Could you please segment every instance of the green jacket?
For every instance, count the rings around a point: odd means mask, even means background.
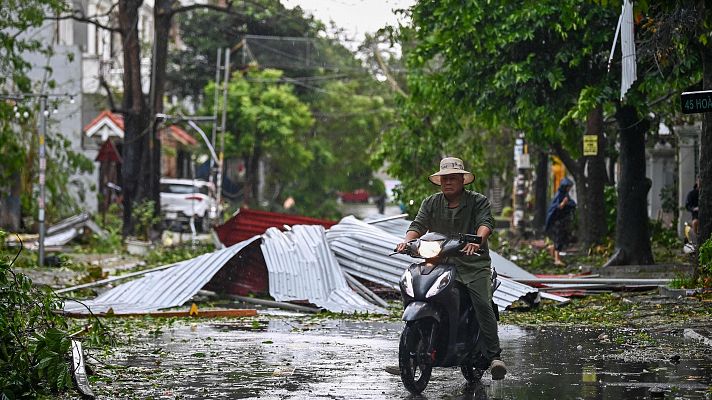
[[[465,190],[458,206],[452,209],[448,208],[448,201],[443,193],[437,193],[430,196],[423,201],[416,217],[409,227],[409,231],[415,231],[422,235],[429,231],[449,235],[462,233],[475,234],[480,226],[487,226],[492,232],[494,227],[494,221],[491,211],[490,203],[486,196],[469,190]],[[490,277],[491,260],[486,242],[480,247],[484,250],[484,254],[480,256],[458,257],[450,257],[447,261],[456,265],[460,276],[459,280],[464,283],[468,283],[484,276]]]

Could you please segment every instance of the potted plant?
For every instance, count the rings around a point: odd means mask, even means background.
[[[135,236],[126,237],[126,244],[128,253],[134,255],[146,255],[152,244],[149,238],[151,227],[159,222],[160,218],[154,215],[154,208],[155,202],[151,200],[146,200],[136,205],[133,210],[133,215],[135,222],[134,233],[135,231]]]

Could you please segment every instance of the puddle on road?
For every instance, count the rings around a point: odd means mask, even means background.
[[[259,329],[251,322],[230,321],[175,324],[157,336],[146,335],[135,338],[131,347],[124,348],[107,362],[121,367],[109,370],[97,366],[100,380],[93,385],[101,398],[227,398],[298,399],[411,399],[398,378],[383,371],[385,365],[397,364],[397,347],[402,323],[284,318],[259,321]],[[626,343],[613,332],[578,329],[524,329],[512,326],[500,326],[500,337],[509,373],[504,381],[492,382],[486,374],[480,385],[467,386],[458,369],[436,369],[422,399],[638,399],[665,398],[704,399],[712,381],[712,353],[693,353],[691,344],[681,339],[681,334],[645,338],[650,342],[657,340],[666,345],[650,346]]]

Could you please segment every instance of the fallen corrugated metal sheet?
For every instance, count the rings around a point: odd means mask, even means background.
[[[505,258],[499,254],[491,250],[490,251],[490,256],[492,263],[499,275],[513,279],[528,279],[535,278],[536,276],[520,267],[511,261]]]
[[[386,232],[396,236],[402,238],[404,237],[412,221],[405,219],[406,218],[388,219],[384,220],[383,215],[379,214],[374,214],[366,217],[364,221]]]
[[[72,227],[63,231],[47,236],[44,240],[44,245],[47,247],[58,246],[62,246],[66,244],[76,237],[80,234],[80,230],[76,228]]]
[[[83,226],[86,221],[88,221],[90,217],[88,213],[81,213],[74,216],[65,219],[60,221],[53,225],[47,228],[46,235],[52,235],[70,228],[78,226]]]
[[[330,311],[351,313],[355,311],[386,314],[386,310],[370,303],[360,296],[349,287],[344,277],[340,266],[326,241],[324,227],[317,225],[296,225],[288,232],[282,232],[275,228],[270,228],[264,233],[261,247],[269,273],[269,292],[276,301],[307,300]]]
[[[398,254],[389,256],[397,244],[402,240],[402,236],[397,236],[386,232],[374,226],[350,216],[344,218],[336,225],[330,228],[326,235],[327,240],[339,263],[346,271],[355,276],[376,283],[398,289],[398,283],[403,272],[415,259],[405,255]],[[538,294],[538,289],[500,277],[501,284],[494,294],[493,299],[499,310],[503,310],[519,299],[535,300]]]
[[[307,217],[293,215],[241,208],[236,215],[222,225],[215,228],[220,240],[224,245],[229,246],[256,235],[261,235],[269,228],[273,227],[283,231],[287,228],[283,226],[306,225],[319,225],[328,228],[337,222]]]
[[[44,239],[44,247],[53,247],[64,246],[83,232],[83,228],[87,227],[102,237],[106,237],[106,232],[97,225],[91,220],[91,216],[87,213],[81,213],[74,216],[62,220],[47,228],[46,235]],[[24,243],[24,247],[30,250],[37,250],[39,247],[39,236],[33,235],[31,240]],[[8,245],[20,245],[14,241],[14,237],[10,236]]]
[[[69,312],[88,313],[86,306],[90,308],[93,313],[107,312],[110,308],[117,314],[153,311],[182,305],[192,297],[230,260],[248,245],[260,237],[256,236],[227,248],[203,255],[180,263],[174,267],[148,274],[141,278],[120,285],[104,293],[92,300],[82,301],[83,305],[75,301],[66,301],[64,309]]]

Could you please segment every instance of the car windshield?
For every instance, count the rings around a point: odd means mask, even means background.
[[[185,194],[201,193],[207,195],[208,195],[208,190],[207,186],[199,187],[194,186],[190,185],[176,184],[160,184],[160,190],[162,193]]]

